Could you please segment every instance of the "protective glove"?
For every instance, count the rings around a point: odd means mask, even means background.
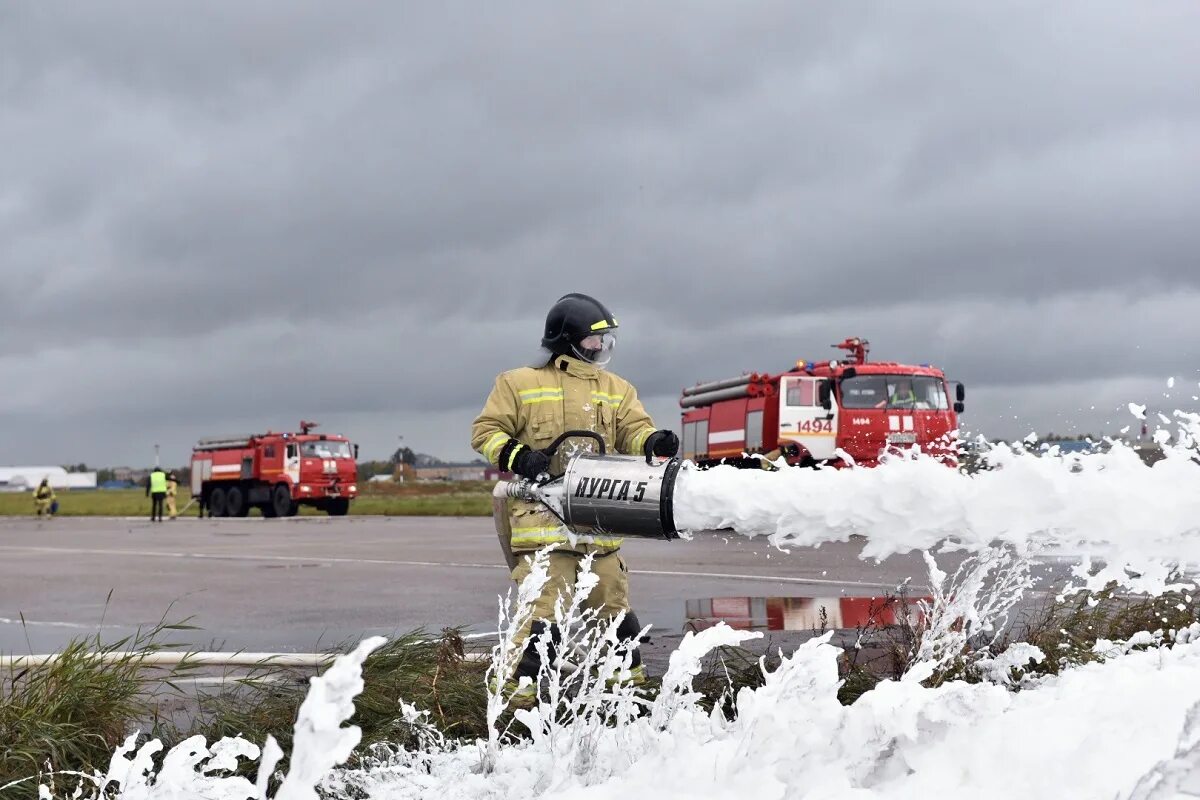
[[[549,471],[550,457],[540,451],[521,444],[521,448],[513,459],[513,469],[515,473],[532,481],[537,480],[538,476]]]
[[[672,430],[656,430],[646,440],[644,446],[644,452],[648,464],[652,462],[652,456],[673,457],[679,452],[679,438]]]

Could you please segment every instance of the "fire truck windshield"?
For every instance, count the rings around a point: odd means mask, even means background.
[[[949,406],[941,378],[926,376],[900,375],[861,375],[841,381],[841,407],[851,409],[885,409],[946,410]]]
[[[351,458],[350,444],[343,441],[318,440],[302,442],[300,446],[302,457],[329,458]]]

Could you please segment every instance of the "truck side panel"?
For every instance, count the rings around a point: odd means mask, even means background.
[[[763,427],[762,442],[762,452],[768,452],[779,446],[779,399],[777,390],[776,395],[762,398],[756,402],[761,402],[763,408],[762,423]]]
[[[191,467],[191,473],[190,488],[192,496],[199,496],[204,482],[211,480],[212,470],[212,460],[210,455],[206,453],[202,459],[199,454],[195,454]]]
[[[717,458],[740,455],[745,450],[747,398],[739,398],[715,403],[711,406],[708,439],[708,453],[711,458]]]
[[[745,416],[745,434],[744,438],[745,444],[744,448],[746,452],[753,453],[763,452],[770,448],[765,447],[766,441],[766,429],[765,425],[767,401],[766,397],[754,397],[747,400]]]
[[[257,476],[267,483],[272,484],[279,482],[284,479],[284,463],[286,444],[281,441],[268,441],[260,445]]]
[[[243,463],[246,458],[253,460],[254,448],[233,448],[225,450],[217,450],[211,451],[212,460],[211,477],[212,481],[235,481],[243,479]]]
[[[682,416],[682,445],[683,457],[694,461],[707,454],[709,407],[700,407],[699,408],[685,409]]]

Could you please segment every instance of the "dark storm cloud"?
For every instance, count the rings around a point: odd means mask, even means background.
[[[878,357],[937,362],[973,386],[973,419],[1006,432],[1048,424],[1065,412],[1089,422],[1199,363],[1200,60],[1191,41],[1200,13],[1191,3],[1018,5],[939,3],[861,9],[719,4],[397,4],[332,12],[325,3],[23,5],[0,12],[0,242],[1,370],[14,388],[0,402],[0,460],[132,460],[150,438],[186,443],[213,430],[285,424],[317,412],[386,452],[398,427],[427,431],[426,449],[465,456],[464,430],[496,372],[531,358],[546,306],[565,290],[592,291],[613,306],[622,322],[619,371],[636,381],[666,425],[679,386],[744,370],[783,369],[798,357],[825,357],[844,335],[869,335]],[[53,429],[54,443],[26,431]]]

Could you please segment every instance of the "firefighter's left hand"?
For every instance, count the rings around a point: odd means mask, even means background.
[[[673,457],[679,452],[679,438],[672,430],[657,430],[647,438],[643,448],[647,463],[651,463],[652,456]]]

